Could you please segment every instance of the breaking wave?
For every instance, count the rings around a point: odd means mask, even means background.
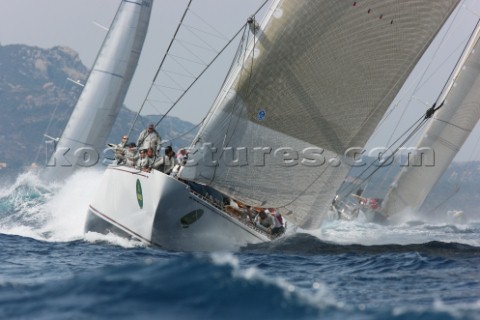
[[[88,205],[96,190],[102,173],[99,169],[80,170],[64,182],[60,183],[55,182],[49,183],[43,183],[36,172],[27,172],[19,175],[14,183],[10,186],[0,186],[0,233],[27,237],[39,240],[54,242],[68,242],[82,239],[91,242],[104,241],[125,247],[138,246],[138,242],[122,239],[112,234],[108,235],[90,234],[84,235],[83,231]]]

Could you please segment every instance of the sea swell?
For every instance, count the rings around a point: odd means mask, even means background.
[[[161,254],[155,250],[144,256],[137,256],[137,262],[107,266],[70,275],[65,273],[58,279],[46,281],[42,283],[3,283],[0,287],[0,299],[5,306],[0,313],[1,318],[20,318],[35,315],[35,319],[62,319],[70,317],[100,319],[108,317],[162,318],[170,319],[223,318],[233,318],[254,317],[260,314],[270,317],[291,318],[299,317],[304,318],[317,315],[320,310],[327,310],[329,306],[314,305],[300,293],[296,292],[295,286],[286,284],[284,280],[277,280],[266,277],[254,268],[240,269],[231,255],[219,256],[203,256],[183,254],[162,259]]]
[[[247,246],[237,253],[191,254],[149,248],[138,242],[122,239],[115,235],[83,234],[85,211],[99,177],[98,172],[81,172],[62,184],[43,184],[32,174],[21,175],[13,185],[0,188],[0,269],[0,319],[102,319],[114,317],[121,319],[226,319],[265,318],[298,319],[477,319],[480,306],[478,295],[480,267],[480,223],[472,221],[466,224],[440,223],[421,221],[404,221],[395,225],[378,225],[362,222],[329,222],[316,231],[292,230],[286,236],[271,242]]]
[[[369,245],[353,244],[340,244],[322,240],[310,234],[304,233],[298,233],[267,243],[263,243],[245,246],[241,251],[246,252],[281,253],[311,255],[322,254],[346,254],[350,253],[361,254],[374,254],[397,253],[416,252],[420,254],[449,257],[449,256],[456,257],[469,256],[480,257],[480,247],[472,246],[467,244],[436,241],[430,241],[425,243],[405,244],[407,245],[395,244]]]
[[[33,318],[38,319],[102,319],[114,317],[121,319],[196,319],[200,318],[215,319],[275,318],[284,319],[346,319],[474,319],[480,308],[478,298],[468,302],[457,302],[427,297],[420,287],[411,300],[416,299],[416,305],[395,291],[400,291],[400,282],[406,287],[413,286],[400,268],[372,273],[370,269],[375,262],[368,259],[348,258],[345,254],[306,256],[284,256],[277,254],[238,253],[196,254],[170,253],[147,248],[135,248],[127,249],[106,244],[91,244],[80,241],[65,243],[44,242],[16,236],[0,236],[1,243],[9,243],[12,251],[20,243],[29,250],[23,259],[17,258],[12,267],[2,267],[2,274],[9,274],[9,279],[17,279],[12,269],[16,268],[20,281],[0,281],[0,318],[11,319]],[[459,289],[446,287],[440,290]],[[394,302],[404,299],[400,305]]]

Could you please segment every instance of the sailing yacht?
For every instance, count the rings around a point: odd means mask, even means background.
[[[436,102],[427,112],[422,122],[418,127],[428,122],[428,126],[424,131],[419,141],[413,149],[412,153],[407,155],[408,159],[389,187],[384,199],[367,198],[359,194],[351,195],[358,201],[359,205],[350,207],[347,211],[339,212],[345,218],[351,218],[356,216],[361,209],[368,221],[382,222],[402,212],[419,212],[425,200],[448,167],[474,128],[480,118],[480,23],[478,22],[468,42],[441,94]]]
[[[352,148],[363,147],[413,69],[448,17],[458,5],[459,0],[427,0],[299,1],[277,0],[272,3],[263,23],[251,27],[256,36],[247,46],[244,56],[236,62],[191,146],[188,161],[175,178],[157,171],[145,172],[127,166],[111,166],[106,169],[98,191],[89,206],[85,230],[104,233],[112,232],[169,250],[205,251],[237,249],[245,245],[273,240],[271,236],[227,212],[225,202],[232,199],[254,208],[275,208],[290,224],[306,229],[318,228],[325,218],[337,191],[349,170],[353,157]]]
[[[410,166],[401,171],[392,184],[384,202],[384,210],[389,216],[405,210],[418,210],[436,183],[448,167],[468,137],[480,118],[480,26],[478,23],[444,93],[443,93],[436,104],[442,107],[432,115],[430,124],[417,145],[417,150],[432,150],[429,152],[414,154],[412,161],[416,163],[424,162],[435,164],[428,166]]]

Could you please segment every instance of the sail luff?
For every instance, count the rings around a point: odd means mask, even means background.
[[[147,31],[152,7],[154,0],[122,0],[96,59],[82,92],[61,137],[56,145],[56,149],[46,166],[44,174],[48,179],[61,180],[72,174],[77,168],[94,166],[100,159],[105,146],[105,142],[122,105],[138,62]]]
[[[477,24],[453,74],[438,102],[444,105],[435,113],[421,139],[413,150],[411,156],[391,185],[384,202],[384,210],[387,215],[392,215],[405,210],[419,210],[430,192],[453,160],[480,118],[480,24]]]

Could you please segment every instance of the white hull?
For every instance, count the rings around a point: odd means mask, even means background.
[[[84,232],[92,231],[102,233],[112,232],[123,236],[132,237],[144,242],[149,245],[169,250],[200,251],[235,250],[245,245],[263,242],[271,240],[268,236],[243,223],[219,209],[211,202],[192,192],[190,187],[177,179],[154,170],[150,173],[142,172],[135,169],[119,166],[111,166],[106,170],[96,196],[90,204]]]

